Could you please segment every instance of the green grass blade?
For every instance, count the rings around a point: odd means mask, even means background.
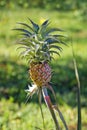
[[[81,130],[81,126],[82,128],[81,123],[81,105],[80,92],[80,81],[78,71],[76,60],[73,47],[73,43],[71,42],[72,49],[73,59],[74,66],[76,79],[77,81],[77,96],[78,110],[78,117],[77,130]]]

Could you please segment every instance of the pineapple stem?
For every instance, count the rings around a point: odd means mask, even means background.
[[[46,88],[44,87],[43,87],[42,91],[44,99],[46,104],[49,109],[50,112],[55,124],[56,130],[60,130],[59,124],[54,111],[52,105],[52,103],[49,96]]]

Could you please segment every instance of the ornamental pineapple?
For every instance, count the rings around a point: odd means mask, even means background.
[[[42,63],[38,63],[33,66],[31,66],[29,72],[30,72],[30,76],[33,82],[38,86],[45,86],[49,81],[50,83],[51,77],[51,69],[48,63],[44,62]]]
[[[59,54],[62,49],[60,45],[63,44],[65,44],[62,40],[63,35],[59,34],[55,34],[55,30],[57,32],[62,31],[64,31],[58,28],[53,28],[49,29],[48,24],[49,26],[49,20],[44,21],[40,26],[34,22],[30,19],[28,19],[30,22],[32,26],[28,25],[30,24],[22,23],[23,22],[17,23],[25,27],[23,28],[15,28],[14,30],[20,31],[21,36],[22,36],[18,42],[20,45],[19,49],[20,48],[22,48],[22,52],[19,54],[23,57],[28,61],[29,65],[29,72],[31,80],[39,87],[40,87],[44,86],[50,82],[51,78],[52,72],[51,68],[49,64],[53,57],[53,55],[54,53],[59,55],[61,54]]]

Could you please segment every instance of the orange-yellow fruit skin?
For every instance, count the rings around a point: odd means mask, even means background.
[[[30,75],[30,77],[35,84],[39,87],[45,86],[49,81],[50,83],[51,77],[51,69],[49,65],[47,64],[49,63],[38,63],[36,64],[32,64],[29,71]]]

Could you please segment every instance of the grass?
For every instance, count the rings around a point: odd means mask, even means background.
[[[33,103],[35,104],[31,103],[30,103],[26,105],[25,106],[23,102],[20,106],[16,103],[14,103],[13,104],[12,99],[11,99],[7,101],[2,99],[1,103],[0,104],[1,107],[0,112],[0,129],[3,130],[25,130],[27,129],[36,130],[36,126],[42,129],[43,129],[42,120],[39,106],[37,105],[39,104]],[[61,111],[62,111],[66,121],[67,121],[68,126],[70,130],[75,130],[76,128],[76,119],[77,121],[76,112],[77,114],[76,108],[73,108],[67,105],[64,105],[64,107],[60,106]],[[45,119],[45,124],[46,130],[48,130],[49,128],[49,130],[53,129],[54,130],[54,127],[52,119],[49,112],[44,104],[43,106],[42,104],[43,110],[43,111]],[[87,126],[86,117],[85,115],[87,112],[86,108],[83,108],[82,111],[82,117],[84,117],[82,122],[83,126],[83,130],[86,130]],[[59,122],[61,125],[62,130],[64,130],[64,128],[62,123],[59,119]],[[4,110],[3,108],[4,106]],[[67,113],[67,117],[66,115]],[[71,116],[68,116],[69,115]]]
[[[74,50],[76,57],[81,84],[81,94],[82,116],[82,130],[86,130],[87,126],[87,122],[86,117],[87,111],[86,106],[87,108],[87,85],[86,81],[87,75],[87,71],[86,69],[87,65],[86,61],[87,55],[87,43],[86,45],[87,39],[86,40],[87,32],[87,27],[86,22],[81,14],[81,11],[76,10],[71,12],[61,12],[48,10],[34,9],[25,9],[7,10],[5,9],[0,12],[0,47],[0,100],[1,98],[0,105],[0,130],[24,130],[28,129],[32,130],[36,130],[35,128],[38,124],[38,127],[43,128],[42,124],[42,120],[38,104],[36,104],[37,100],[35,95],[33,99],[32,98],[33,103],[30,103],[26,105],[24,105],[26,98],[26,94],[23,90],[27,88],[27,84],[31,82],[28,79],[28,72],[27,74],[28,67],[26,63],[26,61],[20,59],[16,51],[16,45],[15,45],[17,37],[17,34],[13,31],[11,29],[17,26],[15,22],[21,22],[19,21],[26,22],[27,21],[27,17],[29,17],[37,22],[41,23],[40,22],[42,18],[46,19],[50,19],[52,28],[53,27],[58,27],[62,28],[67,31],[63,33],[66,34],[70,37],[72,37],[73,42]],[[71,45],[70,41],[66,41],[68,42],[68,47],[65,46],[60,58],[57,58],[55,54],[56,61],[52,61],[51,65],[54,71],[52,82],[53,82],[53,87],[56,93],[57,99],[62,112],[70,129],[71,130],[75,130],[76,128],[77,119],[76,116],[77,112],[76,107],[77,102],[76,99],[76,85],[77,87],[74,71],[73,62],[72,58]],[[43,111],[45,116],[45,120],[46,130],[50,130],[55,127],[52,124],[52,120],[48,111],[46,107],[43,104]],[[62,129],[63,129],[62,123],[61,125]],[[66,115],[67,112],[67,117]]]

